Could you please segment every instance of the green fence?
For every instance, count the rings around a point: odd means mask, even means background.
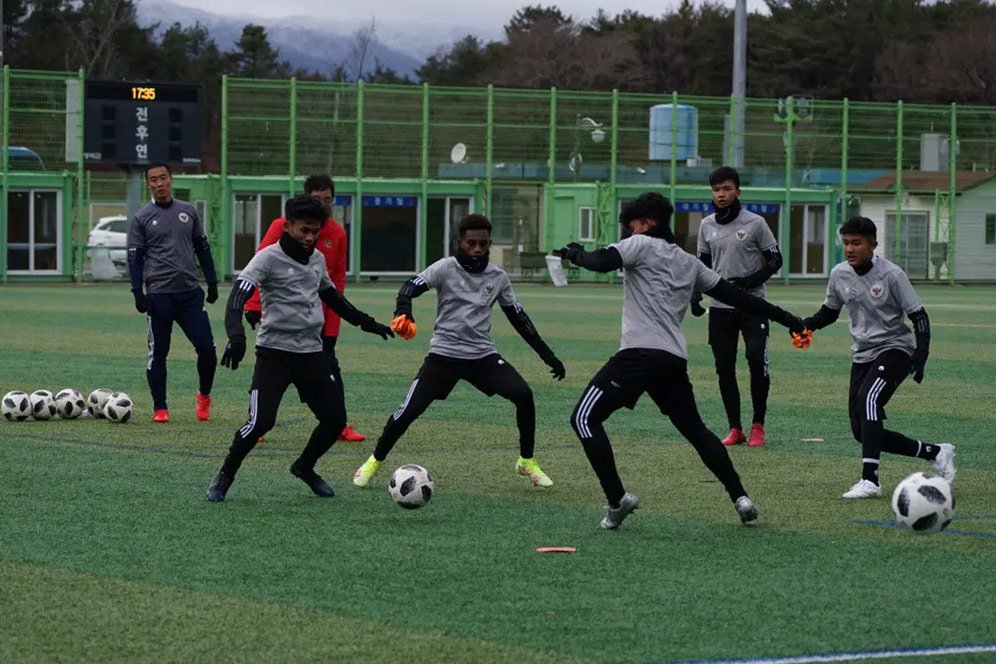
[[[356,195],[363,194],[365,181],[401,178],[423,181],[480,181],[486,213],[501,207],[505,190],[525,185],[546,186],[538,204],[544,216],[551,214],[554,187],[569,183],[598,183],[599,238],[613,225],[619,187],[662,187],[673,195],[681,185],[703,185],[712,168],[733,161],[738,142],[743,144],[742,178],[745,188],[780,188],[782,205],[790,210],[793,189],[833,189],[846,204],[857,193],[893,197],[897,228],[889,256],[902,257],[902,210],[911,188],[907,180],[920,170],[922,137],[933,134],[948,152],[935,154],[936,190],[913,192],[934,197],[933,234],[942,233],[952,266],[960,173],[991,171],[996,165],[996,108],[855,102],[840,100],[734,98],[577,91],[350,84],[306,81],[223,78],[221,85],[220,182],[210,202],[215,223],[230,223],[230,176],[284,177],[288,193],[301,173],[324,172],[356,181]],[[82,73],[20,71],[3,69],[2,184],[6,193],[24,164],[11,162],[11,146],[26,146],[38,155],[45,171],[73,176],[73,276],[81,276],[86,231],[90,222],[125,192],[124,175],[114,171],[86,172],[75,155],[82,151],[82,116],[71,108],[72,86],[82,86]],[[666,159],[650,159],[651,106],[671,104],[671,118],[658,142],[668,144]],[[694,145],[684,149],[678,112],[695,114]],[[8,242],[7,195],[0,198],[0,238]],[[731,118],[743,113],[743,136],[735,135]],[[6,252],[0,252],[0,272],[6,274]],[[462,143],[462,155],[452,151]]]

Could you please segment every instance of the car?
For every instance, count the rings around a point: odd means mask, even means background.
[[[97,279],[117,278],[126,275],[128,271],[127,262],[127,236],[131,221],[125,215],[113,215],[99,218],[97,224],[91,229],[88,240],[88,255],[91,261],[91,269]]]
[[[45,170],[45,165],[42,159],[36,152],[29,148],[21,146],[10,146],[7,151],[8,159],[8,164],[11,171],[38,171]]]

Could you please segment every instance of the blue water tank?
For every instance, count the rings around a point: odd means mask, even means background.
[[[661,104],[650,107],[649,161],[671,161],[673,148],[676,160],[684,160],[698,155],[698,128],[697,107],[686,105]],[[674,132],[672,132],[673,109],[676,109],[676,124]]]

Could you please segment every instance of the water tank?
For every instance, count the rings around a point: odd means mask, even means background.
[[[686,105],[661,104],[650,107],[649,161],[671,161],[673,149],[675,160],[683,161],[698,156],[698,128],[697,107]],[[677,117],[674,131],[672,131],[672,113]]]

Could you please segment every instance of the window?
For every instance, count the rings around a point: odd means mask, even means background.
[[[595,240],[595,212],[593,207],[580,207],[578,211],[579,212],[578,233],[578,241],[583,242],[590,242]]]
[[[60,270],[61,230],[61,203],[60,192],[44,190],[11,190],[8,194],[7,263],[10,272],[33,273],[56,273]]]
[[[985,245],[992,245],[996,244],[996,214],[987,214],[985,218]]]

